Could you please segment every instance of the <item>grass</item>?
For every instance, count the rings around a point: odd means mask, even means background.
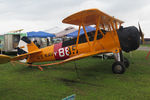
[[[140,46],[145,47],[150,47],[150,44],[143,44]]]
[[[65,97],[76,93],[76,100],[142,100],[140,99],[146,100],[150,100],[150,59],[145,61],[145,57],[147,53],[146,51],[136,51],[131,54],[124,54],[129,60],[131,64],[124,74],[121,75],[113,74],[111,70],[111,66],[114,60],[106,60],[102,61],[102,60],[98,58],[94,58],[90,57],[76,61],[75,60],[78,70],[79,79],[75,71],[74,62],[67,63],[63,65],[52,66],[50,69],[46,68],[42,71],[36,68],[29,68],[23,65],[16,64],[15,66],[9,63],[1,65],[0,66],[0,100],[60,100]]]

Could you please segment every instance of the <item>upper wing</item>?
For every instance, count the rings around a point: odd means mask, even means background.
[[[88,25],[96,25],[99,17],[100,17],[100,24],[106,25],[109,24],[110,20],[112,20],[112,22],[117,22],[121,24],[124,23],[124,22],[111,16],[110,16],[107,14],[97,9],[87,9],[89,10],[84,10],[71,15],[63,20],[62,22],[64,23],[76,25],[80,25],[81,23],[87,26]]]
[[[39,53],[41,52],[41,50],[38,50],[34,51],[24,54],[17,56],[11,59],[11,61],[21,60],[27,58],[29,55]]]
[[[75,60],[83,58],[94,55],[101,53],[112,52],[112,50],[108,51],[109,50],[99,50],[101,51],[97,51],[86,53],[80,54],[76,56],[74,56],[65,60],[59,62],[47,64],[41,65],[43,66],[52,65],[56,65],[64,63]]]

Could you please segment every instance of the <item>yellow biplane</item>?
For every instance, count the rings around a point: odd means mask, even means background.
[[[124,73],[127,66],[128,68],[129,64],[128,60],[123,57],[122,48],[127,52],[137,49],[139,45],[138,43],[140,40],[140,34],[136,27],[132,27],[124,28],[120,25],[125,22],[108,15],[97,9],[87,9],[89,10],[84,10],[74,14],[64,19],[62,22],[65,23],[79,26],[78,35],[75,39],[56,44],[43,48],[39,49],[35,44],[26,37],[24,37],[20,40],[17,50],[18,48],[18,56],[12,58],[8,56],[4,55],[0,55],[0,63],[8,63],[6,62],[21,60],[26,59],[26,63],[31,64],[31,66],[37,66],[42,69],[42,66],[52,65],[65,63],[71,61],[79,59],[98,54],[109,53],[113,53],[114,55],[115,61],[112,65],[112,69],[113,73],[120,74]],[[62,60],[59,62],[41,65],[34,65],[31,63],[38,62],[51,61],[55,61],[56,60]],[[96,27],[95,31],[89,32],[87,34],[85,27],[92,25]],[[80,36],[80,31],[81,27],[82,27],[84,31],[84,35]],[[137,44],[135,48],[131,48],[131,46]],[[124,36],[127,32],[128,36],[126,37]],[[129,33],[134,34],[132,38],[132,34],[131,37]],[[132,41],[132,44],[127,42]],[[135,39],[135,34],[137,35]],[[122,42],[120,40],[124,39]],[[125,43],[123,42],[126,41]]]

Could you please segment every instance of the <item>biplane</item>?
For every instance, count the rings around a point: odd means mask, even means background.
[[[129,62],[123,56],[122,50],[126,51],[127,52],[138,49],[140,38],[140,33],[136,27],[128,27],[124,28],[121,26],[124,22],[105,13],[97,9],[87,9],[89,10],[84,10],[71,15],[63,20],[62,22],[68,24],[77,25],[79,28],[77,37],[71,40],[62,42],[63,43],[54,44],[50,46],[43,48],[39,49],[35,44],[26,37],[24,37],[20,40],[17,50],[18,48],[18,56],[12,58],[8,56],[4,55],[0,55],[0,63],[8,63],[6,62],[21,60],[26,59],[26,63],[28,63],[32,66],[38,66],[41,70],[42,66],[43,66],[60,64],[79,59],[98,54],[109,53],[113,53],[115,58],[115,62],[112,65],[112,69],[113,73],[117,74],[121,74],[125,72],[127,66],[128,67],[129,66]],[[55,61],[56,60],[61,60],[61,61],[54,63],[39,65],[33,65],[34,62]],[[89,32],[87,33],[85,29],[86,26],[89,26],[92,25],[97,29],[95,31]],[[84,35],[80,35],[80,31],[81,27],[82,27],[84,31]]]

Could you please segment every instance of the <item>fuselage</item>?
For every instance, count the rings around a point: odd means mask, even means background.
[[[35,55],[31,55],[29,59],[28,58],[28,62],[32,63],[33,62],[42,62],[47,61],[62,60],[67,59],[67,58],[75,56],[83,53],[87,53],[91,51],[92,50],[97,51],[106,49],[104,50],[111,50],[117,47],[118,48],[120,48],[119,39],[118,41],[118,36],[113,35],[113,33],[111,32],[106,32],[103,37],[103,35],[99,34],[101,33],[99,31],[97,38],[97,39],[94,44],[94,36],[92,34],[88,36],[90,42],[88,43],[85,37],[83,36],[79,38],[79,42],[77,46],[77,51],[76,48],[76,39],[71,40],[49,46],[41,49],[42,52]]]

